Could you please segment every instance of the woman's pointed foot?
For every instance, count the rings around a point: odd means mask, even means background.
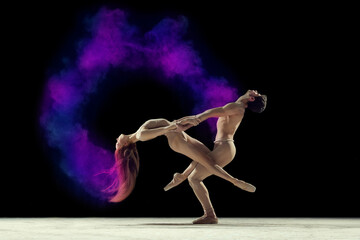
[[[247,191],[252,193],[256,191],[256,187],[250,184],[245,182],[246,181],[238,180],[238,178],[234,184],[236,186],[242,189],[243,190]]]
[[[171,182],[164,187],[164,191],[167,191],[174,187],[175,187],[182,183],[186,178],[183,174],[177,173],[175,173]]]

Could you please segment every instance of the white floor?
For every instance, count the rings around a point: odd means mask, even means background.
[[[175,239],[190,240],[207,240],[218,239],[225,240],[229,239],[234,240],[270,240],[295,239],[302,240],[315,239],[338,240],[342,239],[351,240],[360,240],[360,219],[286,218],[220,218],[219,225],[191,225],[191,218],[0,218],[0,239],[8,240],[21,239],[34,239],[39,240],[44,239],[48,240],[57,239],[67,240],[72,239],[130,240],[134,239],[155,240],[171,240]]]

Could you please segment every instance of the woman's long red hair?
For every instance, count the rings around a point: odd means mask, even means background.
[[[114,195],[108,200],[111,202],[120,202],[127,198],[133,190],[135,186],[136,180],[139,170],[139,157],[135,142],[116,150],[114,156],[115,154],[115,163],[110,171],[118,176],[114,181],[105,191],[112,194]]]

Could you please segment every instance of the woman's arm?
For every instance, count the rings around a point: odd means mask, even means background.
[[[149,120],[142,125],[136,133],[136,138],[141,141],[147,141],[155,138],[159,136],[163,135],[172,130],[175,130],[177,127],[175,123],[172,123],[164,119],[155,119],[153,120]]]

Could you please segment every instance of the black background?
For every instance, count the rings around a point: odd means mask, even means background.
[[[251,6],[223,1],[215,3],[194,4],[180,1],[171,3],[124,1],[100,2],[91,1],[55,2],[48,3],[17,3],[4,6],[4,56],[5,63],[2,84],[2,114],[3,136],[1,166],[1,217],[39,216],[166,216],[173,217],[202,215],[202,210],[189,185],[185,183],[166,193],[161,189],[171,180],[172,174],[185,168],[190,160],[169,150],[164,136],[138,145],[141,161],[140,172],[135,190],[123,203],[104,205],[86,194],[61,172],[49,157],[38,123],[39,109],[45,81],[59,66],[59,58],[70,54],[84,15],[94,13],[102,6],[124,9],[129,12],[129,21],[149,30],[163,18],[184,15],[190,20],[187,38],[191,39],[209,73],[214,76],[223,76],[239,87],[241,94],[248,89],[256,89],[268,95],[268,108],[262,115],[247,113],[235,137],[237,156],[226,169],[231,174],[254,184],[258,188],[255,194],[246,193],[217,177],[211,177],[205,181],[217,213],[221,217],[263,216],[322,217],[359,217],[358,168],[359,154],[358,150],[357,103],[358,87],[352,71],[355,65],[355,32],[352,6],[322,5],[255,4]],[[136,82],[117,90],[107,99],[100,102],[93,118],[93,128],[112,144],[121,132],[131,133],[147,119],[162,117],[172,120],[190,114],[191,108],[186,107],[185,100],[144,73],[131,76]],[[212,144],[211,135],[206,133],[206,124],[188,132],[211,148]],[[136,91],[142,96],[132,104],[122,105],[117,104],[129,98]],[[119,122],[118,117],[124,113],[128,116]]]

